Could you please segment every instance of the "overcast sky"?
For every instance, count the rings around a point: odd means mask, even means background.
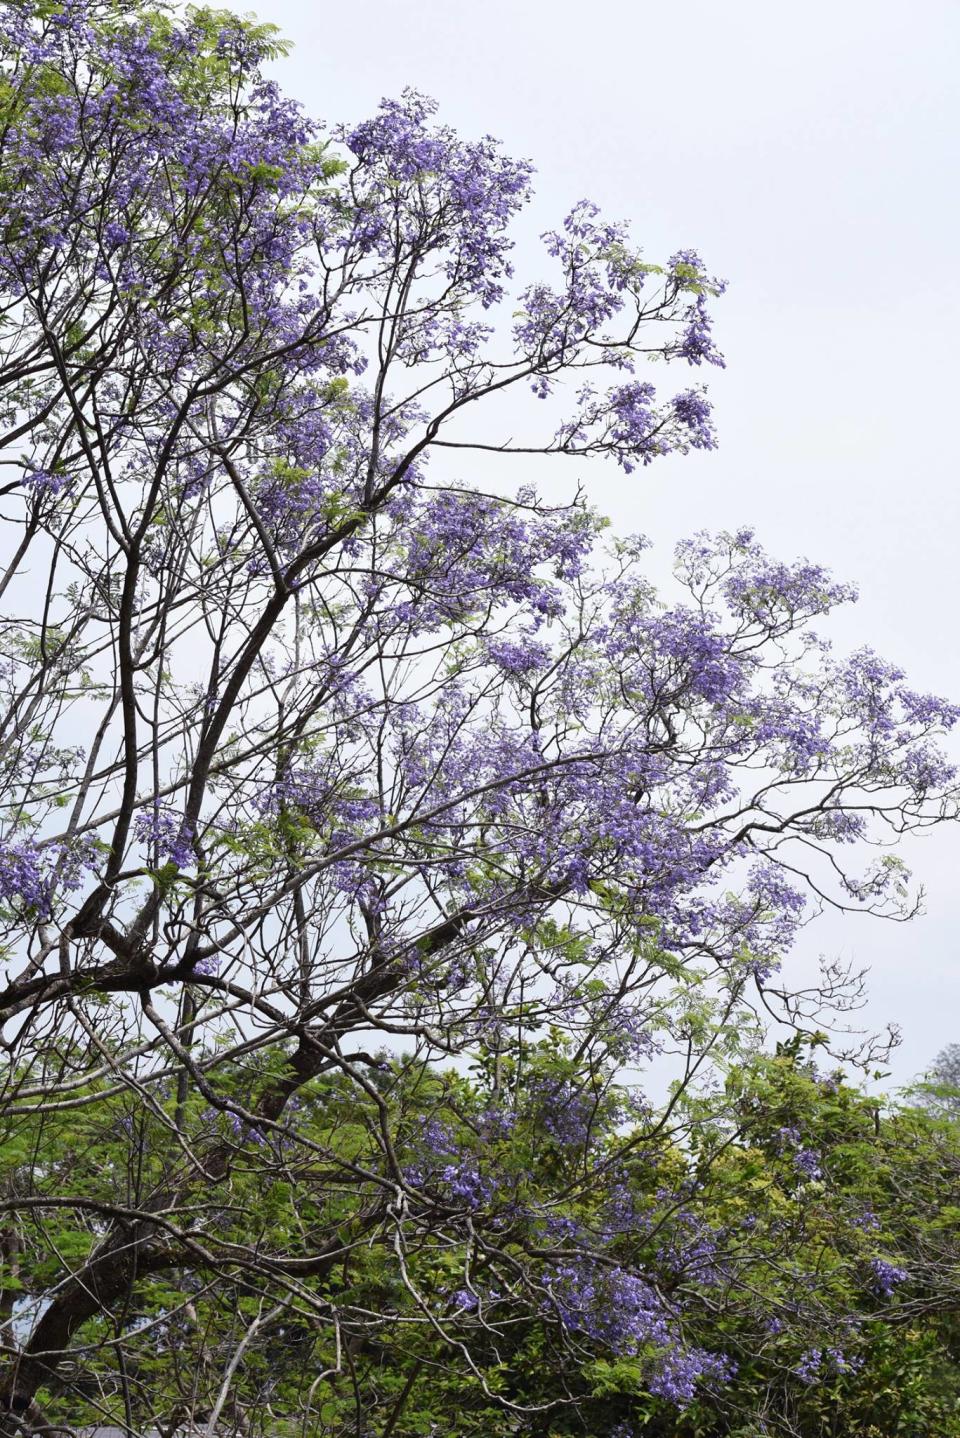
[[[960,645],[958,641],[957,345],[960,316],[957,87],[960,10],[956,0],[918,0],[911,9],[892,0],[810,0],[789,6],[762,0],[595,0],[587,5],[560,0],[365,0],[361,4],[260,0],[259,16],[277,22],[296,48],[275,70],[284,87],[329,123],[365,118],[382,98],[412,84],[440,101],[440,118],[470,136],[490,132],[538,167],[537,197],[519,254],[527,266],[534,236],[586,195],[612,218],[626,218],[651,261],[692,246],[731,286],[717,309],[716,333],[729,368],[711,381],[722,447],[715,453],[666,460],[630,478],[596,469],[553,471],[550,482],[568,489],[578,477],[620,530],[648,533],[664,556],[686,532],[753,523],[766,546],[784,559],[805,554],[860,584],[861,602],[828,630],[839,648],[868,644],[905,666],[916,685],[960,698]],[[896,1081],[908,1081],[947,1041],[960,1041],[960,929],[954,899],[960,863],[960,829],[929,836],[908,855],[928,890],[926,916],[905,927],[867,919],[827,919],[805,931],[798,972],[821,950],[872,966],[869,1024],[901,1023],[905,1039],[892,1064]]]

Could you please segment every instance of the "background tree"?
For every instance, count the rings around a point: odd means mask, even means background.
[[[83,1359],[43,1401],[47,1423],[107,1415],[139,1432],[151,1417],[167,1429],[192,1418],[228,1431],[575,1435],[646,1434],[654,1438],[712,1438],[751,1434],[844,1438],[960,1434],[957,1297],[960,1280],[960,1129],[917,1108],[883,1103],[811,1063],[803,1042],[729,1068],[724,1089],[679,1101],[669,1126],[638,1114],[632,1093],[560,1053],[555,1038],[528,1046],[507,1117],[486,1073],[474,1077],[402,1061],[385,1062],[375,1086],[418,1207],[404,1223],[403,1264],[387,1243],[356,1243],[330,1276],[306,1260],[336,1217],[348,1234],[382,1164],[379,1105],[341,1077],[319,1079],[306,1091],[281,1141],[242,1138],[228,1120],[195,1101],[174,1128],[166,1110],[99,1082],[74,1105],[9,1118],[0,1177],[8,1195],[6,1320],[69,1279],[116,1216],[132,1162],[166,1186],[182,1167],[182,1135],[196,1151],[225,1143],[231,1147],[230,1179],[204,1194],[194,1182],[181,1212],[163,1217],[184,1248],[180,1268],[140,1275],[119,1314],[104,1308],[85,1325]],[[278,1250],[304,1255],[294,1284],[270,1265]],[[330,1323],[340,1343],[339,1362],[330,1363]],[[467,1207],[471,1223],[454,1221],[457,1206]],[[344,1183],[348,1158],[358,1176]]]
[[[9,1434],[109,1416],[132,1429],[199,1419],[213,1432],[432,1431],[408,1404],[422,1371],[454,1373],[487,1423],[545,1433],[581,1414],[590,1395],[564,1373],[571,1344],[629,1363],[636,1399],[681,1407],[732,1380],[735,1359],[698,1339],[695,1312],[656,1285],[650,1252],[591,1215],[619,1201],[621,1175],[702,1121],[682,1100],[711,1055],[737,1056],[767,1010],[802,1028],[815,1005],[777,975],[811,901],[904,916],[915,904],[895,855],[863,869],[863,846],[953,815],[954,775],[935,742],[958,716],[867,650],[838,661],[808,625],[852,593],[814,565],[771,561],[746,530],[679,546],[676,595],[661,601],[644,575],[642,539],[613,539],[588,506],[512,489],[509,455],[609,456],[628,474],[667,452],[714,445],[708,403],[699,387],[660,394],[636,372],[644,359],[718,364],[707,302],[723,288],[689,249],[656,266],[584,201],[544,238],[554,280],[513,287],[508,224],[529,196],[530,167],[433,124],[431,104],[409,91],[361,125],[324,136],[261,72],[277,48],[269,30],[221,12],[16,0],[2,14],[0,320],[5,526],[0,792],[7,1157],[3,1421]],[[626,1081],[661,1052],[678,1066],[673,1099],[658,1113]],[[507,1392],[503,1353],[517,1334],[529,1391]],[[377,1364],[408,1382],[369,1394]]]
[[[933,1110],[957,1118],[960,1114],[960,1045],[950,1043],[938,1054],[921,1088],[923,1102]]]

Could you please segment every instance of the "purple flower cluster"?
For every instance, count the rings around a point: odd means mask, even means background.
[[[464,143],[451,129],[430,124],[437,104],[412,89],[405,89],[399,99],[384,99],[375,117],[352,128],[342,127],[336,134],[354,157],[351,173],[352,209],[340,212],[331,204],[330,233],[344,249],[391,260],[398,241],[418,255],[422,264],[429,258],[440,264],[447,279],[459,295],[476,297],[485,309],[502,297],[504,280],[512,273],[507,256],[513,244],[506,231],[510,221],[529,196],[532,166],[505,158],[492,138]],[[473,350],[485,331],[468,332],[454,317],[443,324],[434,310],[435,324],[428,343],[420,332],[416,358],[423,360],[445,353],[456,357]]]
[[[840,1347],[835,1345],[821,1348],[811,1348],[803,1354],[793,1371],[806,1384],[816,1384],[845,1373],[855,1372],[863,1365],[863,1357],[857,1354],[848,1354]]]
[[[435,1119],[428,1119],[416,1132],[416,1143],[419,1153],[417,1160],[405,1167],[404,1176],[407,1183],[418,1189],[433,1189],[456,1201],[457,1206],[472,1211],[482,1208],[495,1194],[498,1186],[494,1175],[488,1171],[482,1171],[476,1156],[463,1150],[455,1135],[447,1125]]]
[[[5,841],[0,847],[0,897],[5,901],[15,900],[26,904],[41,913],[46,913],[49,902],[46,874],[45,856],[41,848],[32,840]]]
[[[794,1155],[793,1162],[796,1171],[806,1180],[815,1180],[821,1178],[820,1155],[811,1149],[801,1149]]]
[[[34,838],[11,838],[0,841],[0,901],[13,904],[19,910],[24,906],[39,918],[49,916],[57,892],[69,892],[79,887],[85,874],[98,866],[100,856],[93,840],[87,839],[70,845],[58,842],[42,843]]]
[[[893,1296],[897,1286],[910,1278],[908,1271],[880,1257],[875,1257],[870,1262],[873,1290],[882,1298],[889,1298]]]
[[[638,464],[647,465],[658,457],[672,452],[685,453],[692,449],[713,449],[716,443],[711,407],[702,389],[679,392],[666,404],[657,405],[655,387],[647,381],[630,381],[600,393],[591,385],[583,386],[578,395],[578,408],[555,433],[554,448],[566,454],[605,454],[613,456],[626,473],[632,473]]]
[[[221,964],[221,958],[215,955],[211,955],[197,961],[192,967],[193,974],[199,975],[205,977],[213,977],[218,974]]]
[[[545,1077],[532,1080],[528,1087],[536,1107],[537,1125],[545,1135],[560,1145],[582,1147],[589,1142],[591,1133],[595,1134],[606,1128],[607,1118],[600,1096],[564,1079]]]
[[[683,1408],[692,1401],[701,1382],[727,1382],[733,1375],[736,1366],[727,1358],[684,1344],[654,1289],[642,1279],[622,1269],[604,1267],[586,1260],[556,1268],[547,1275],[548,1311],[555,1313],[565,1328],[587,1336],[603,1348],[619,1356],[647,1355],[653,1350],[657,1356],[649,1360],[649,1392]]]
[[[180,814],[155,803],[150,809],[142,811],[135,816],[133,828],[136,839],[141,843],[155,849],[158,859],[171,861],[180,869],[190,868],[195,862],[192,830]]]

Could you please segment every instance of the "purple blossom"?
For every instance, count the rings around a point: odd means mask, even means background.
[[[711,321],[704,298],[701,294],[687,312],[687,320],[678,349],[678,354],[690,364],[699,365],[704,362],[723,367],[724,363],[723,357],[716,349],[713,341]]]
[[[680,292],[691,292],[696,296],[685,312],[683,330],[675,353],[689,363],[698,366],[704,362],[721,367],[725,366],[723,356],[716,350],[712,335],[712,322],[706,304],[706,294],[721,294],[726,287],[724,282],[709,276],[698,254],[692,250],[682,250],[672,257],[667,271]]]
[[[869,1262],[874,1290],[880,1297],[887,1298],[892,1297],[897,1286],[910,1278],[908,1271],[891,1263],[887,1260],[876,1256]]]
[[[446,1195],[456,1200],[458,1206],[476,1211],[494,1196],[498,1185],[493,1173],[481,1170],[477,1157],[462,1150],[452,1130],[440,1120],[430,1118],[420,1125],[415,1134],[416,1147],[419,1151],[416,1161],[407,1165],[404,1171],[405,1180],[414,1188],[437,1187]]]
[[[32,491],[37,494],[55,497],[69,490],[73,485],[75,481],[73,476],[67,473],[53,473],[41,468],[28,470],[24,477],[24,484]]]
[[[130,239],[130,232],[125,226],[115,220],[111,220],[104,226],[103,235],[105,243],[110,249],[124,244]]]
[[[491,640],[487,646],[487,652],[491,660],[506,673],[516,677],[522,677],[543,669],[549,661],[550,652],[545,644],[530,639],[520,640]]]
[[[213,977],[217,975],[219,971],[221,963],[221,958],[216,955],[210,955],[195,962],[192,967],[192,971],[194,974],[206,977]]]
[[[808,1149],[802,1149],[793,1156],[793,1164],[798,1173],[806,1180],[815,1180],[821,1178],[820,1156],[815,1151]]]
[[[141,811],[134,819],[134,833],[139,842],[155,846],[158,858],[167,859],[182,869],[190,868],[195,862],[192,829],[177,812],[155,803],[150,809]]]
[[[347,249],[389,256],[394,240],[391,219],[402,202],[404,239],[424,256],[435,254],[448,277],[487,308],[500,299],[511,270],[507,257],[512,246],[506,226],[529,196],[531,165],[506,159],[492,138],[465,144],[449,128],[429,124],[436,109],[435,102],[409,88],[397,100],[384,99],[375,117],[337,135],[355,156],[353,190],[358,202],[349,222],[341,227],[337,241]],[[437,329],[431,343],[421,346],[420,358],[432,358],[437,349],[452,354],[472,353],[481,332],[467,336],[462,326],[449,326],[442,340]]]
[[[805,1383],[812,1384],[816,1383],[819,1379],[823,1365],[824,1354],[822,1349],[815,1348],[807,1351],[801,1358],[794,1369],[795,1374]]]
[[[100,857],[91,837],[70,845],[59,842],[42,843],[32,838],[11,838],[0,840],[0,901],[25,906],[41,918],[49,917],[56,891],[69,892],[79,887],[85,873],[97,868]]]
[[[0,898],[6,901],[15,900],[25,903],[42,914],[47,911],[49,901],[43,852],[33,840],[8,841],[0,845]]]
[[[839,1347],[833,1345],[821,1348],[811,1348],[804,1353],[793,1371],[804,1383],[813,1385],[821,1382],[826,1378],[857,1370],[862,1365],[863,1359],[858,1355],[848,1355]]]
[[[693,1400],[699,1383],[729,1381],[736,1368],[730,1359],[682,1344],[656,1292],[642,1279],[621,1269],[595,1266],[587,1262],[557,1268],[547,1276],[548,1308],[556,1313],[565,1328],[585,1334],[601,1346],[619,1356],[633,1356],[654,1350],[657,1356],[649,1363],[649,1391],[682,1408]]]
[[[228,1117],[229,1126],[234,1136],[242,1140],[248,1141],[258,1146],[266,1144],[266,1137],[262,1130],[255,1124],[234,1112],[229,1112]]]
[[[701,390],[690,390],[674,395],[672,402],[674,412],[677,418],[689,431],[689,440],[691,447],[699,449],[712,449],[716,447],[716,435],[712,420],[712,407]]]

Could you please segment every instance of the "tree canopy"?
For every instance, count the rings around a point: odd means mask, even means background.
[[[960,1431],[951,1368],[955,1214],[957,1140],[948,1115],[891,1110],[813,1067],[823,1006],[850,1001],[850,981],[831,970],[817,993],[795,991],[782,965],[799,927],[822,904],[904,918],[917,899],[890,839],[955,815],[955,774],[939,743],[960,714],[867,649],[839,658],[811,626],[854,593],[814,563],[771,559],[748,529],[681,542],[669,594],[650,585],[642,536],[616,536],[562,474],[607,460],[632,484],[654,459],[715,445],[709,401],[695,376],[720,363],[710,308],[725,286],[689,248],[655,264],[585,200],[544,236],[544,279],[514,276],[509,226],[531,197],[531,165],[437,123],[431,102],[408,90],[365,122],[324,132],[264,72],[281,51],[272,29],[217,10],[15,0],[0,13],[0,500],[6,555],[0,583],[0,1019],[3,1023],[0,1433],[50,1433],[100,1422],[249,1434],[519,1434],[886,1433],[895,1408],[917,1414],[911,1433]],[[523,456],[557,456],[557,492],[538,493]],[[796,1033],[776,1057],[759,1056],[762,1022],[773,1017]],[[671,1067],[670,1098],[655,1104],[642,1077],[653,1060]]]

